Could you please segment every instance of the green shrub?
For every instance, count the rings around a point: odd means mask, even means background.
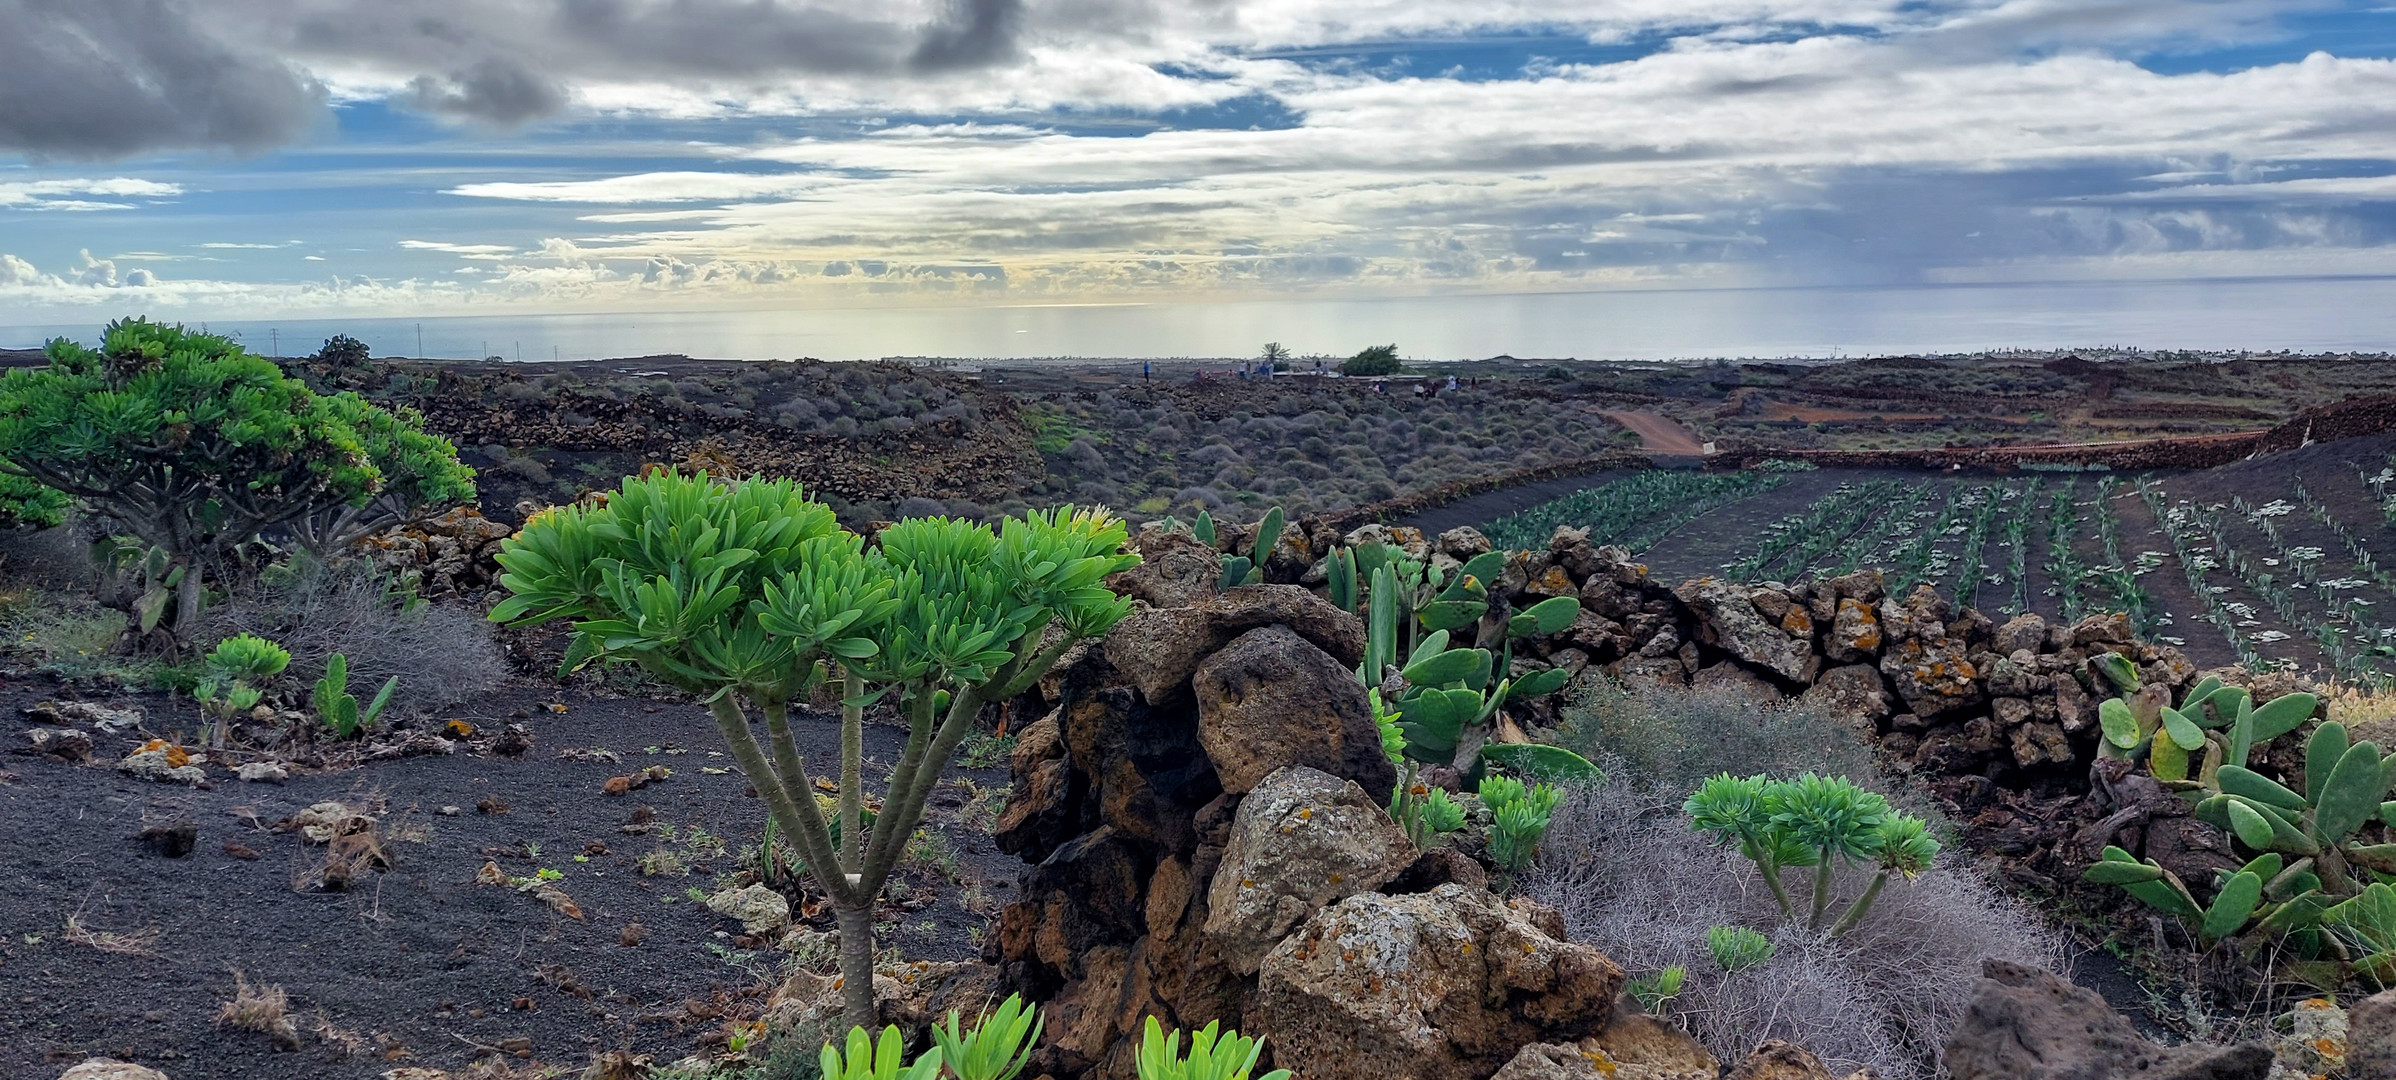
[[[136,319],[109,324],[97,351],[60,338],[48,344],[48,367],[11,370],[0,382],[0,468],[84,501],[147,547],[163,552],[175,575],[171,622],[153,616],[148,622],[187,628],[201,605],[201,572],[240,564],[237,548],[260,534],[297,527],[304,519],[385,498],[387,481],[411,498],[471,496],[470,477],[443,442],[423,437],[414,417],[395,417],[350,395],[320,396],[230,340]]]
[[[502,585],[513,594],[490,613],[494,621],[526,625],[574,619],[566,666],[624,660],[707,702],[735,759],[831,901],[841,932],[844,1007],[850,1017],[870,1017],[874,903],[922,818],[927,797],[985,705],[1008,701],[1038,680],[1076,641],[1105,633],[1130,607],[1101,584],[1107,575],[1137,563],[1120,523],[1102,512],[1069,508],[1008,519],[998,527],[942,518],[904,520],[880,530],[872,549],[790,481],[717,482],[704,475],[661,474],[628,480],[598,508],[567,507],[537,514],[501,549]],[[789,707],[829,679],[843,703],[838,816],[843,831],[836,842],[791,733]],[[886,698],[912,728],[871,828],[864,827],[863,709]],[[765,739],[753,729],[749,708],[763,714]]]
[[[1395,344],[1372,346],[1365,348],[1341,364],[1339,370],[1342,375],[1367,377],[1395,375],[1400,371],[1400,363]]]
[[[1761,775],[1739,778],[1724,774],[1704,782],[1683,804],[1694,828],[1735,847],[1756,866],[1789,922],[1800,918],[1781,880],[1782,868],[1814,867],[1810,912],[1803,920],[1809,929],[1820,929],[1830,903],[1833,867],[1840,860],[1873,864],[1878,873],[1827,932],[1833,938],[1851,930],[1866,914],[1893,872],[1910,880],[1929,868],[1939,849],[1923,820],[1893,810],[1885,798],[1846,779],[1806,774],[1793,781],[1773,780]]]

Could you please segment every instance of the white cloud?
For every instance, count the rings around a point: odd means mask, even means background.
[[[26,181],[0,181],[0,208],[20,210],[84,211],[136,209],[137,203],[68,198],[83,195],[123,198],[171,199],[183,193],[181,185],[124,177],[101,179],[78,178]]]

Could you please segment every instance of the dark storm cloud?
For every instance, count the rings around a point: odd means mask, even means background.
[[[563,89],[510,61],[492,58],[440,80],[426,74],[413,80],[404,103],[417,110],[481,121],[510,127],[556,112],[566,103]]]
[[[631,78],[712,87],[813,75],[903,79],[990,67],[1016,58],[1022,0],[962,0],[931,22],[876,17],[870,10],[775,0],[411,0],[0,0],[0,38],[12,51],[0,61],[0,151],[92,159],[179,148],[257,150],[290,141],[324,116],[325,90],[303,65],[327,72],[375,71],[407,80],[395,103],[423,112],[509,127],[563,110],[575,84]]]
[[[99,158],[190,147],[254,151],[290,140],[315,123],[326,95],[316,80],[274,58],[240,52],[193,20],[185,7],[163,0],[0,0],[0,40],[8,51],[0,57],[0,148],[40,157]]]
[[[938,72],[989,66],[1014,56],[1014,38],[1022,12],[1021,0],[956,0],[950,21],[928,31],[910,58],[911,66],[919,71]]]

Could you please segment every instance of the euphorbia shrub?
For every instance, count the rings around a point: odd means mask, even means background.
[[[908,519],[880,530],[871,547],[788,480],[723,483],[706,476],[661,473],[627,481],[598,508],[562,508],[537,515],[501,549],[502,585],[513,594],[492,611],[492,620],[522,625],[573,619],[568,667],[599,660],[627,661],[705,700],[732,754],[834,908],[840,930],[844,1007],[855,1024],[872,1019],[873,905],[923,815],[926,799],[985,704],[1004,702],[1033,685],[1075,641],[1104,633],[1130,609],[1101,582],[1139,559],[1123,552],[1125,529],[1104,511],[1068,508],[1007,519],[997,528],[946,518]],[[813,779],[792,735],[790,705],[827,679],[836,683],[843,701],[837,838],[814,797]],[[909,743],[890,775],[879,815],[864,817],[862,709],[880,699],[894,704],[910,725]]]
[[[473,497],[472,470],[459,463],[449,442],[424,433],[414,415],[391,413],[348,394],[321,396],[228,339],[135,319],[110,323],[96,351],[62,338],[48,343],[48,367],[12,370],[0,382],[0,469],[80,500],[117,530],[162,553],[174,578],[174,625],[187,625],[199,606],[202,568],[223,571],[240,545],[267,531],[309,531],[302,522],[322,519],[321,535],[387,514],[393,502],[427,513]],[[362,519],[344,508],[376,508]]]

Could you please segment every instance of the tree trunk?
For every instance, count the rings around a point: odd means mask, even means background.
[[[176,596],[173,638],[177,643],[177,651],[182,652],[187,647],[180,637],[197,624],[202,595],[202,575],[196,561],[185,564],[184,574],[176,586]]]
[[[840,931],[839,956],[843,1010],[849,1024],[866,1028],[870,1033],[876,1023],[873,987],[874,945],[872,918],[872,898],[868,897],[862,908],[836,907],[836,922]]]

